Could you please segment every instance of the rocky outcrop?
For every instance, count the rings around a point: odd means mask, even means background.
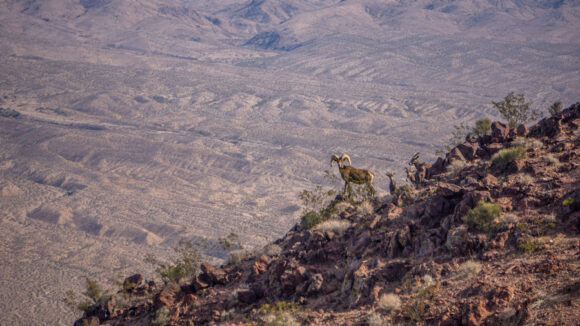
[[[157,290],[137,273],[124,281],[125,295],[132,297],[133,307],[119,307],[113,299],[91,307],[79,321],[116,325],[150,323],[160,309],[166,307],[170,314],[169,325],[238,324],[248,321],[260,323],[267,318],[289,318],[283,314],[290,313],[306,324],[336,325],[366,324],[370,310],[387,323],[449,325],[558,324],[574,323],[579,317],[576,307],[555,301],[551,306],[539,304],[534,292],[553,293],[553,298],[572,298],[577,285],[579,262],[573,259],[580,248],[579,231],[580,227],[579,148],[580,105],[576,104],[558,115],[543,120],[529,129],[525,125],[511,130],[504,123],[494,122],[489,136],[469,137],[428,169],[429,179],[419,185],[405,201],[376,202],[373,214],[358,214],[356,207],[350,206],[333,218],[348,220],[351,226],[345,231],[293,229],[276,242],[282,252],[270,255],[258,254],[233,265],[219,266],[201,263],[200,274],[184,285],[170,284]],[[494,169],[489,160],[493,154],[508,146],[514,138],[528,136],[540,140],[542,145],[527,149],[526,159],[512,161],[503,169]],[[483,231],[464,222],[465,216],[482,202],[497,203],[502,214],[489,222],[492,227]],[[453,175],[445,169],[454,160],[465,161],[465,168]],[[549,309],[558,309],[557,315]]]

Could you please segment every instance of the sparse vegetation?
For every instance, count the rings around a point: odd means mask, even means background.
[[[179,258],[173,260],[171,264],[159,263],[155,257],[151,255],[146,257],[146,261],[157,267],[156,270],[161,279],[165,284],[174,283],[180,283],[183,279],[191,278],[197,274],[202,257],[195,245],[190,241],[188,241],[181,239],[178,246],[173,248]]]
[[[492,101],[493,105],[498,111],[507,121],[510,128],[515,128],[530,121],[534,120],[538,117],[538,113],[530,107],[531,102],[526,102],[524,95],[520,94],[514,95],[514,92],[510,92],[502,101],[496,102]]]
[[[218,242],[221,248],[225,251],[230,252],[228,251],[243,249],[243,245],[239,242],[239,237],[236,233],[232,232],[227,236],[222,238],[218,238]]]
[[[483,136],[489,134],[491,130],[491,120],[488,118],[481,118],[483,119],[478,119],[473,127],[470,127],[464,123],[459,124],[453,126],[454,130],[452,131],[451,136],[448,140],[446,145],[436,151],[436,155],[443,155],[447,152],[451,151],[452,148],[464,142],[467,136],[472,133],[477,136]]]
[[[458,269],[456,273],[458,279],[463,279],[470,278],[476,275],[480,272],[482,268],[482,264],[476,261],[472,260],[468,260],[463,263]]]
[[[78,298],[74,291],[70,290],[66,292],[66,296],[63,300],[66,305],[70,308],[74,310],[85,311],[91,306],[97,304],[103,303],[108,297],[109,293],[104,291],[97,281],[92,279],[85,275],[84,277],[86,284],[85,290],[82,294],[84,298]]]
[[[542,156],[542,160],[547,163],[548,166],[554,166],[559,164],[561,162],[551,153],[549,153]]]
[[[466,163],[465,161],[457,160],[453,160],[447,167],[447,171],[452,175],[450,176],[454,177],[458,176],[461,171],[466,167]]]
[[[248,257],[249,257],[251,253],[247,250],[243,249],[239,249],[237,250],[233,250],[227,253],[225,264],[230,265],[236,264]]]
[[[413,321],[417,322],[421,322],[425,319],[425,315],[426,315],[432,302],[433,295],[436,289],[436,286],[425,286],[420,289],[416,294],[409,299],[403,307],[402,311],[405,316]]]
[[[298,325],[302,324],[298,319],[301,312],[300,306],[295,302],[278,301],[274,304],[264,304],[259,308],[257,313],[252,320],[248,320],[249,325],[287,326]]]
[[[551,116],[554,116],[558,114],[562,111],[562,102],[560,101],[555,101],[548,109],[548,110]]]
[[[171,313],[169,309],[165,306],[164,306],[160,308],[155,312],[155,318],[152,322],[152,326],[163,326],[167,324],[171,319]]]
[[[515,181],[521,185],[529,185],[534,183],[534,178],[530,175],[526,173],[520,173],[515,176]]]
[[[526,157],[526,152],[524,148],[520,146],[516,147],[506,148],[500,150],[500,151],[493,155],[491,159],[492,165],[500,169],[501,170],[506,168],[508,164],[517,159],[522,159]]]
[[[410,185],[406,184],[401,186],[400,186],[395,193],[395,195],[399,197],[403,202],[403,206],[407,205],[412,198],[413,196],[413,189]]]
[[[522,147],[526,149],[533,148],[539,148],[543,146],[543,144],[540,140],[533,138],[520,137],[516,137],[510,144],[511,147]]]
[[[477,120],[473,129],[473,133],[474,133],[478,136],[483,136],[489,134],[491,130],[491,120],[488,118],[483,118]]]
[[[467,214],[463,217],[463,221],[472,229],[481,231],[485,232],[489,232],[495,229],[497,219],[500,215],[502,211],[501,206],[497,203],[487,203],[481,200],[476,207],[468,211]]]
[[[390,313],[399,310],[401,306],[401,301],[398,295],[397,295],[393,293],[386,293],[388,294],[383,294],[379,299],[377,304],[377,308],[385,313]]]
[[[327,220],[315,226],[315,229],[320,231],[325,232],[331,231],[338,234],[343,234],[351,225],[352,224],[348,221],[344,220]]]
[[[336,193],[332,190],[324,191],[321,186],[317,186],[314,190],[310,191],[304,190],[297,196],[302,200],[304,213],[301,219],[300,226],[304,229],[309,229],[329,218],[335,211],[335,204],[339,201],[336,199],[331,199]]]
[[[574,198],[570,197],[567,197],[562,203],[563,204],[561,205],[568,206],[574,203]]]

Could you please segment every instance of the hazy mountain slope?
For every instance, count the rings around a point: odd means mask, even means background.
[[[235,231],[248,246],[257,246],[283,234],[301,213],[296,193],[324,182],[323,174],[331,154],[346,152],[353,158],[353,165],[372,169],[379,193],[387,191],[385,171],[394,170],[402,181],[404,165],[414,151],[422,151],[422,157],[433,158],[435,149],[443,144],[454,124],[496,114],[488,104],[511,91],[524,92],[540,110],[559,99],[568,104],[577,99],[579,85],[578,5],[573,1],[546,6],[546,2],[436,1],[156,1],[0,1],[0,107],[20,113],[18,118],[0,116],[2,214],[0,224],[2,256],[3,285],[0,302],[15,312],[1,315],[0,323],[21,324],[71,321],[60,299],[69,288],[80,288],[83,274],[113,279],[120,272],[148,269],[137,252],[153,252],[164,257],[180,237],[214,239]],[[64,257],[86,257],[82,263]],[[32,302],[27,311],[19,302]]]

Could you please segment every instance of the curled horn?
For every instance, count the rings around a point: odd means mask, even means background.
[[[412,164],[417,161],[418,161],[420,153],[421,152],[417,152],[415,153],[414,153],[411,159],[410,164]]]
[[[339,161],[340,163],[340,161],[339,157],[337,155],[333,155],[331,158],[330,163],[331,168],[333,166],[333,162],[336,161],[338,165],[339,164],[340,165]]]
[[[351,161],[350,157],[346,154],[343,154],[340,159],[341,161],[346,159],[349,163],[350,166],[352,164]]]

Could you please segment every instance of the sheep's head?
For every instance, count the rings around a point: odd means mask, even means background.
[[[331,158],[330,165],[332,168],[334,162],[336,161],[339,167],[340,168],[344,168],[344,160],[347,160],[349,164],[350,165],[351,165],[351,161],[349,156],[346,154],[344,154],[340,157],[336,156],[338,155],[333,155]]]
[[[420,152],[415,152],[417,153],[414,153],[410,161],[409,160],[409,165],[414,165],[415,163],[419,163],[419,158]]]

